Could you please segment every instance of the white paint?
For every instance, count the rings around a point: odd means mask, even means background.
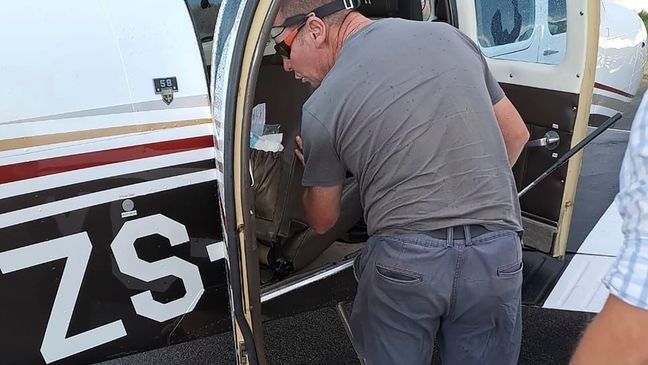
[[[0,136],[4,139],[22,138],[64,133],[120,127],[128,127],[139,125],[142,129],[146,129],[146,125],[168,122],[203,119],[210,119],[209,106],[162,110],[142,111],[126,113],[111,113],[109,109],[102,114],[75,117],[71,117],[5,124],[0,124]]]
[[[133,211],[123,212],[121,214],[121,218],[127,218],[135,216],[137,216],[137,210],[131,210]]]
[[[608,0],[608,1],[619,4],[625,7],[632,9],[636,11],[642,11],[640,10],[648,11],[648,3],[644,0]]]
[[[630,130],[626,130],[614,128],[610,128],[607,130],[617,133],[626,134],[630,134],[631,131]],[[591,127],[588,127],[588,131],[589,129]]]
[[[587,237],[551,292],[543,307],[548,308],[590,312],[599,312],[604,304],[609,292],[602,283],[603,278],[615,260],[623,244],[622,221],[614,201],[599,220]]]
[[[2,184],[0,184],[0,199],[25,194],[31,192],[40,191],[81,183],[87,181],[100,180],[116,176],[151,170],[194,162],[207,160],[213,158],[213,148],[204,148],[200,149],[165,155],[105,165],[56,174],[42,176],[30,179]]]
[[[647,33],[644,23],[636,14],[624,7],[605,1],[601,5],[601,20],[597,63],[596,82],[621,90],[633,95],[638,92],[644,71],[648,47],[641,47],[647,39]]]
[[[218,142],[217,147],[220,153],[224,153],[224,138],[225,104],[228,97],[236,97],[236,95],[227,95],[228,84],[239,80],[230,80],[229,75],[233,54],[233,45],[236,35],[240,30],[240,21],[244,9],[247,4],[247,0],[223,0],[220,6],[214,33],[214,39],[211,57],[211,83],[210,87],[212,100],[212,117],[214,121],[216,138]],[[240,303],[242,298],[237,298],[233,295],[232,286],[228,284],[232,329],[238,325],[236,320],[235,303]],[[226,189],[221,171],[218,180],[219,203],[223,206],[226,197],[229,193]],[[225,241],[228,240],[225,224],[224,210],[221,208],[221,223]],[[237,343],[237,331],[232,331],[234,343]],[[227,254],[224,259],[229,260]],[[234,273],[239,276],[242,273]],[[237,277],[235,281],[241,279]]]
[[[614,257],[578,254],[577,253],[563,273],[560,279],[545,302],[543,308],[567,310],[598,313],[601,310],[606,300],[609,293],[601,281],[614,261]]]
[[[222,259],[226,257],[226,250],[224,241],[220,241],[206,246],[206,247],[210,261],[210,262],[214,262]]]
[[[89,207],[113,201],[122,200],[126,198],[132,198],[136,196],[143,196],[159,192],[215,180],[221,177],[216,169],[203,171],[165,178],[102,191],[40,205],[6,213],[0,215],[0,228],[2,228],[75,210]]]
[[[599,95],[611,98],[618,100],[622,102],[628,103],[632,101],[632,98],[629,98],[621,95],[617,93],[612,92],[597,88],[594,88],[594,95]]]
[[[207,95],[207,88],[201,52],[197,42],[192,20],[184,1],[171,1],[139,0],[135,2],[124,0],[102,0],[102,4],[113,34],[112,42],[116,42],[122,61],[123,70],[128,77],[130,94],[134,103],[152,100],[161,100],[161,96],[153,93],[153,79],[176,76],[178,83],[178,91],[173,97],[181,97],[193,95]]]
[[[201,276],[197,266],[175,256],[166,258],[153,262],[148,262],[139,258],[134,245],[137,239],[157,234],[167,239],[172,247],[188,242],[189,238],[185,226],[161,214],[157,214],[125,222],[110,246],[120,271],[125,274],[146,282],[150,282],[168,276],[173,276],[182,280],[186,292],[184,296],[167,303],[158,302],[153,298],[150,290],[131,296],[131,300],[136,312],[140,315],[159,322],[163,322],[190,312],[194,309],[197,302],[204,292]]]
[[[222,43],[222,50],[217,47],[212,47],[211,76],[210,78],[211,82],[210,88],[211,92],[212,118],[216,121],[224,122],[227,113],[226,106],[228,88],[231,82],[238,82],[238,80],[230,80],[229,74],[232,64],[234,42],[241,29],[240,25],[243,12],[247,1],[244,0],[239,2],[237,7],[230,5],[232,0],[225,0],[221,5],[215,28],[213,44],[217,45]],[[215,130],[218,141],[224,140],[224,125],[220,128],[216,128]],[[219,144],[219,148],[223,148],[223,144]],[[231,95],[231,97],[236,97],[236,95]]]
[[[220,149],[214,149],[214,158],[219,162],[224,163],[223,151],[222,148]],[[219,146],[222,146],[223,144],[222,140],[221,142],[218,142]]]
[[[603,115],[609,117],[611,117],[618,113],[616,110],[606,107],[600,105],[596,105],[592,104],[591,106],[590,113],[592,114],[596,114]]]
[[[0,91],[0,99],[4,100],[0,115],[0,121],[22,119],[104,106],[130,103],[127,92],[128,84],[122,69],[119,53],[99,2],[86,3],[80,0],[71,0],[62,2],[42,1],[28,3],[6,2],[0,15],[0,24],[15,31],[0,32],[0,42],[3,46],[3,55],[15,55],[0,59],[0,72],[3,76],[4,87]],[[70,14],[76,14],[75,21],[70,21]],[[88,77],[92,68],[96,71],[92,77]],[[63,45],[68,49],[61,53]],[[44,67],[33,67],[38,64]]]
[[[603,215],[595,226],[588,235],[578,250],[578,254],[589,254],[616,257],[620,251],[624,241],[624,237],[622,231],[622,219],[619,214],[617,205],[614,201]]]
[[[13,55],[0,58],[0,72],[3,76],[3,86],[0,90],[0,122],[24,119],[147,101],[161,100],[160,95],[155,95],[152,78],[177,76],[179,89],[175,97],[206,95],[207,91],[203,65],[191,20],[184,2],[146,0],[132,1],[122,0],[96,1],[68,0],[64,1],[5,2],[0,16],[0,24],[11,31],[0,32],[3,55]]]
[[[66,262],[46,329],[41,348],[41,352],[46,363],[50,363],[120,338],[127,335],[121,319],[66,338],[67,333],[92,249],[92,245],[86,231],[78,234],[63,237],[0,253],[0,270],[5,274],[54,261],[65,258]]]
[[[92,152],[103,151],[114,149],[176,140],[181,139],[205,136],[212,136],[212,127],[208,124],[158,130],[147,132],[143,132],[96,138],[79,141],[68,142],[10,151],[0,152],[0,165],[6,165],[72,155]]]
[[[265,293],[261,295],[261,303],[265,302],[293,291],[329,277],[350,267],[352,267],[353,263],[353,259],[345,261],[330,269],[305,278],[293,284]]]

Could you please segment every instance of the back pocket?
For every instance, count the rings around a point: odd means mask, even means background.
[[[508,278],[515,277],[522,273],[523,269],[523,263],[524,262],[520,261],[515,263],[499,266],[497,269],[497,276],[503,278]]]
[[[387,281],[398,284],[417,284],[422,282],[422,276],[421,274],[402,269],[396,268],[390,268],[386,267],[376,264],[375,267],[377,276]]]

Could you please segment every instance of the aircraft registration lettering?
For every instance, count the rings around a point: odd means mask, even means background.
[[[66,338],[66,336],[90,256],[92,245],[86,232],[77,234],[68,236],[0,253],[0,271],[5,274],[65,258],[66,264],[51,312],[41,347],[41,353],[47,364],[128,335],[121,320]]]
[[[203,293],[204,289],[201,276],[197,266],[177,257],[170,257],[153,262],[144,261],[138,257],[134,244],[137,239],[155,234],[159,234],[169,240],[170,245],[174,246],[188,242],[189,238],[185,227],[181,224],[160,214],[137,219],[126,222],[115,238],[111,246],[116,261],[121,272],[125,274],[148,282],[171,275],[181,279],[184,284],[186,293],[183,297],[167,303],[161,303],[154,300],[150,290],[132,296],[131,300],[136,311],[140,315],[161,322],[168,320],[192,311]]]
[[[41,353],[46,363],[54,362],[127,336],[127,332],[121,319],[66,338],[92,250],[92,244],[87,232],[79,233],[18,248],[0,253],[0,273],[6,274],[66,258],[63,272],[41,345]],[[158,302],[152,296],[150,290],[132,296],[131,300],[137,314],[156,321],[161,322],[192,312],[204,292],[202,277],[197,266],[178,257],[174,256],[152,262],[144,261],[138,257],[134,244],[138,238],[158,234],[166,238],[172,247],[189,242],[189,238],[185,226],[161,214],[156,214],[126,222],[117,234],[110,247],[121,273],[148,282],[167,276],[177,277],[183,282],[186,292],[182,297],[167,303]]]

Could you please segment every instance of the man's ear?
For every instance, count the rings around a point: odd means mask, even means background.
[[[327,35],[328,30],[326,24],[321,19],[314,17],[310,17],[307,21],[306,28],[308,35],[313,41],[316,48],[318,48],[325,43]]]

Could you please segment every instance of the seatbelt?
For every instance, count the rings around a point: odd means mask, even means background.
[[[283,238],[276,236],[271,242],[271,246],[267,257],[268,263],[269,268],[273,271],[276,279],[281,280],[286,276],[294,271],[294,264],[283,257],[283,252],[282,248]]]

